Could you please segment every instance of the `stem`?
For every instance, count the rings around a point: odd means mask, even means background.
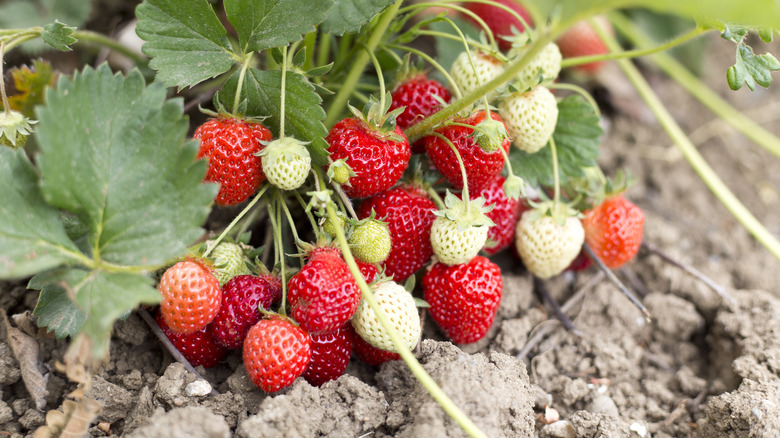
[[[419,50],[407,46],[395,44],[386,44],[385,47],[391,49],[403,50],[416,55],[423,59],[439,71],[445,78],[452,89],[456,96],[456,100],[461,98],[462,94],[459,88],[447,70],[437,62],[437,61],[427,54]],[[390,50],[389,53],[393,53]]]
[[[651,47],[627,51],[612,52],[605,54],[583,56],[568,58],[561,61],[561,68],[564,68],[601,61],[628,58],[635,58],[662,52],[682,44],[709,31],[703,27],[696,27],[696,28],[665,43]]]
[[[780,159],[780,139],[730,104],[709,88],[673,57],[666,53],[659,53],[649,58],[656,65],[714,113],[748,138]],[[636,45],[641,46],[652,44],[652,40],[637,27],[630,22],[623,14],[610,14],[610,20],[618,31]]]
[[[362,298],[375,313],[379,322],[386,331],[397,351],[412,373],[433,398],[452,419],[456,421],[467,434],[473,437],[487,437],[452,401],[442,390],[418,362],[407,345],[403,341],[397,332],[392,326],[384,312],[380,307],[372,291],[361,274],[349,247],[342,229],[336,227],[336,237],[342,251],[342,255],[361,291]],[[338,219],[333,204],[328,204],[327,213],[331,221],[335,223]]]
[[[10,108],[10,104],[8,100],[5,88],[4,75],[3,67],[4,67],[5,41],[0,41],[0,96],[2,99],[2,103],[4,110],[5,116],[9,117],[11,112]]]
[[[553,202],[556,208],[560,201],[560,182],[558,166],[557,150],[555,142],[552,136],[549,141],[549,145],[550,147],[553,167],[554,189],[554,193]]]
[[[343,203],[345,208],[354,219],[358,221],[358,217],[355,211],[349,198],[347,197],[340,184],[334,184],[334,189],[338,194]]]
[[[369,61],[369,57],[366,51],[360,51],[356,55],[348,74],[344,81],[345,86],[338,91],[327,112],[327,116],[324,125],[328,127],[333,125],[342,112],[346,105],[347,101],[365,68]],[[376,48],[383,37],[390,23],[394,18],[403,0],[398,0],[382,14],[366,45],[369,51],[373,52]]]
[[[114,39],[98,33],[86,30],[77,30],[72,33],[72,37],[77,39],[78,44],[84,42],[89,43],[93,43],[107,48],[121,54],[130,59],[136,64],[144,64],[147,62],[147,58]]]
[[[377,74],[377,77],[379,81],[380,104],[380,108],[384,109],[386,102],[386,90],[385,83],[381,67],[378,60],[372,50],[369,49],[365,44],[361,43],[366,52],[369,57],[372,64]],[[384,114],[381,115],[384,116]]]
[[[470,199],[468,188],[468,183],[466,171],[464,163],[460,154],[455,145],[447,137],[435,131],[432,135],[437,137],[445,141],[454,153],[460,168],[463,183],[462,195],[465,202],[466,200],[466,212],[468,212],[469,203]]]
[[[329,58],[332,40],[332,38],[329,34],[321,33],[320,36],[320,43],[317,49],[317,55],[316,66],[322,66],[326,64]]]
[[[286,46],[283,52],[283,57],[281,69],[281,81],[280,104],[280,122],[279,139],[285,138],[285,118],[286,90],[286,78],[288,55],[288,49]]]
[[[431,197],[431,198],[437,206],[438,208],[442,210],[446,208],[445,204],[438,193],[432,188],[434,187],[429,186],[426,191]]]
[[[303,70],[308,70],[312,68],[314,60],[315,45],[317,40],[317,32],[309,32],[304,38],[304,46],[306,50],[307,55],[303,66]]]
[[[547,88],[552,89],[560,89],[565,90],[572,91],[580,95],[591,105],[599,119],[601,118],[601,114],[600,109],[597,103],[591,94],[581,87],[575,84],[567,83],[553,83],[547,85]]]
[[[289,209],[284,201],[279,191],[275,191],[275,196],[283,211],[289,223],[293,237],[296,243],[302,242],[301,241],[298,235],[297,230],[294,224],[294,221],[291,214]]]
[[[280,267],[280,276],[282,287],[282,295],[279,314],[285,317],[286,313],[285,307],[287,292],[287,284],[285,270],[285,265],[283,244],[283,240],[281,232],[281,213],[280,208],[276,208],[273,204],[269,204],[269,216],[273,232],[273,239],[275,250],[275,258]]]
[[[317,233],[318,226],[316,221],[312,215],[310,210],[307,209],[307,205],[305,201],[301,195],[298,190],[294,190],[293,193],[299,202],[307,217],[313,230]],[[316,174],[315,177],[316,180]]]
[[[616,287],[641,311],[648,322],[652,322],[652,316],[645,306],[643,304],[639,298],[629,289],[619,279],[601,260],[594,252],[587,243],[583,243],[583,248],[590,258]]]
[[[252,209],[262,196],[265,192],[270,186],[266,184],[260,190],[256,196],[250,202],[231,222],[223,231],[207,248],[203,255],[203,258],[207,257],[220,242],[228,233],[248,211]]]
[[[416,9],[415,14],[429,7],[441,7],[454,10],[468,16],[476,22],[483,30],[487,36],[489,41],[489,48],[493,48],[497,47],[492,29],[488,26],[482,18],[473,12],[465,8],[458,5],[446,2],[424,2],[417,5],[409,6],[398,12],[401,13],[410,12]],[[451,21],[445,18],[444,21]],[[488,50],[492,52],[494,50]]]
[[[252,52],[245,59],[240,72],[233,105],[233,113],[237,115],[239,103],[246,72],[248,68],[249,63],[252,57]]]
[[[695,170],[702,180],[719,200],[744,227],[771,253],[780,261],[780,241],[771,234],[739,200],[728,188],[709,165],[676,122],[638,70],[629,60],[622,59],[617,61],[620,66],[667,133],[677,146],[691,166]],[[596,30],[612,52],[621,48],[614,38],[603,32],[598,25]]]
[[[455,35],[448,33],[444,32],[424,30],[420,30],[418,33],[424,36],[428,36],[439,37],[453,40],[460,41],[460,38]],[[467,40],[468,44],[473,47],[483,51],[488,52],[491,50],[490,46],[471,40]]]

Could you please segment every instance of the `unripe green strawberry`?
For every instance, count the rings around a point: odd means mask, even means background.
[[[545,279],[557,275],[567,268],[580,252],[584,241],[584,229],[579,219],[567,213],[556,217],[566,217],[562,225],[555,217],[544,214],[545,207],[538,207],[524,213],[516,226],[515,242],[517,251],[529,272],[540,278]]]
[[[521,89],[532,87],[540,83],[540,74],[543,79],[541,83],[550,83],[556,79],[560,73],[561,67],[562,56],[558,46],[552,42],[546,45],[526,66],[516,77],[517,82],[521,85]],[[527,48],[523,47],[515,50],[510,55],[518,58],[522,57]]]
[[[262,158],[262,168],[269,182],[280,189],[285,190],[294,190],[300,187],[305,181],[311,169],[311,156],[304,143],[291,137],[286,137],[270,142],[259,154]]]
[[[392,281],[388,281],[376,285],[374,291],[374,297],[392,326],[401,337],[404,343],[411,349],[415,347],[421,337],[421,328],[419,316],[413,297],[404,287]],[[380,349],[398,353],[387,332],[380,324],[375,312],[370,307],[366,301],[362,300],[357,311],[351,320],[352,325],[358,335],[373,346]]]
[[[504,70],[504,63],[498,59],[488,54],[477,52],[472,55],[473,63],[473,67],[467,52],[462,52],[454,62],[450,70],[450,74],[463,95],[467,94],[501,74]],[[494,97],[497,91],[493,91],[488,95],[488,99]]]
[[[353,255],[360,260],[367,263],[372,264],[380,263],[387,259],[392,247],[392,241],[389,229],[387,223],[373,218],[368,218],[357,223],[354,227],[350,236],[349,241]]]
[[[238,243],[222,241],[218,244],[211,253],[211,258],[213,259],[214,275],[222,286],[235,276],[242,275],[248,275],[252,273],[246,263],[246,258],[242,248]]]
[[[494,223],[484,214],[491,209],[483,207],[484,198],[478,198],[474,200],[462,200],[448,192],[445,201],[446,209],[434,213],[438,216],[434,221],[431,230],[431,243],[434,253],[442,264],[453,265],[466,263],[476,256],[485,244],[489,229]]]
[[[339,229],[345,230],[344,229],[346,221],[340,214],[335,222],[330,219],[330,217],[326,217],[322,220],[321,225],[322,230],[326,233],[332,236],[336,236],[336,230]]]
[[[506,124],[514,145],[527,153],[535,153],[546,145],[555,130],[558,117],[558,109],[556,100],[553,94],[545,86],[538,86],[525,93],[515,92],[506,97],[499,105],[499,113]]]
[[[22,114],[16,111],[11,110],[7,112],[0,111],[0,146],[8,146],[17,149],[23,147],[28,137],[32,131],[31,121]]]

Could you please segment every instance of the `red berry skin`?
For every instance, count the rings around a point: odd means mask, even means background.
[[[156,323],[171,342],[193,366],[203,365],[206,369],[216,366],[226,355],[228,350],[214,342],[205,329],[188,334],[184,334],[174,333],[165,321],[160,311],[155,316]]]
[[[375,265],[363,262],[357,259],[355,261],[366,283],[370,283],[377,279],[379,275],[379,271]]]
[[[248,122],[233,118],[217,118],[209,120],[195,130],[193,138],[200,139],[200,148],[197,157],[209,157],[208,171],[204,181],[219,183],[220,188],[214,203],[220,206],[229,206],[238,204],[245,201],[256,192],[260,185],[266,178],[262,170],[261,158],[255,155],[263,149],[261,141],[272,141],[272,133],[263,124]]]
[[[222,302],[218,314],[208,327],[208,331],[215,342],[229,349],[237,349],[241,347],[249,329],[262,318],[259,307],[269,310],[272,304],[281,300],[281,283],[278,278],[268,275],[259,276],[247,275],[239,275],[228,281],[223,287]]]
[[[365,218],[370,216],[372,209],[376,214],[376,218],[387,222],[392,240],[392,246],[389,256],[382,264],[388,277],[392,277],[395,282],[402,283],[426,264],[434,253],[430,241],[431,226],[435,218],[434,212],[438,207],[426,196],[422,190],[408,187],[397,187],[379,194],[363,202],[359,207],[357,213],[359,218]]]
[[[488,4],[467,2],[464,6],[469,10],[479,16],[486,24],[497,38],[500,50],[507,51],[512,47],[512,42],[499,36],[509,36],[513,35],[513,27],[520,33],[524,32],[525,28],[521,22],[514,16],[502,8]],[[529,26],[534,26],[531,17],[527,10],[514,0],[492,0],[496,3],[509,7],[520,15]],[[471,21],[481,29],[481,26],[470,16],[466,15],[467,19]]]
[[[642,241],[645,216],[640,208],[621,196],[609,197],[598,206],[585,212],[585,216],[582,220],[582,224],[585,231],[585,241],[604,264],[611,269],[617,269],[630,260],[638,253]]]
[[[161,312],[172,332],[187,334],[202,330],[214,319],[218,312],[221,304],[222,294],[218,281],[209,268],[200,263],[190,260],[186,260],[177,263],[168,269],[162,276],[158,285],[158,289],[162,295]]]
[[[288,299],[291,309],[291,315],[300,325],[303,329],[312,334],[318,334],[333,331],[344,325],[354,314],[360,302],[361,293],[346,263],[342,258],[339,250],[335,248],[323,248],[312,253],[303,268],[291,278],[288,284]]]
[[[451,141],[460,155],[465,167],[470,192],[478,192],[496,176],[500,173],[504,165],[503,154],[498,150],[489,153],[482,149],[472,137],[474,129],[456,125],[448,125],[435,130]],[[463,189],[463,182],[460,165],[455,154],[447,142],[436,136],[430,135],[425,137],[426,150],[431,162],[442,175],[458,190]],[[486,112],[482,110],[467,118],[455,120],[459,123],[475,126],[486,118]],[[504,151],[508,153],[511,142],[507,138],[502,144]],[[491,117],[495,120],[503,122],[497,112],[491,112]]]
[[[389,188],[399,180],[406,169],[411,155],[410,145],[400,128],[396,127],[394,133],[401,137],[403,141],[395,141],[378,132],[372,130],[363,122],[355,118],[346,118],[337,123],[331,130],[326,140],[329,145],[330,158],[334,161],[343,159],[356,175],[349,178],[349,183],[342,186],[345,192],[350,198],[361,198],[371,196]]]
[[[588,269],[594,263],[590,258],[585,250],[583,248],[578,255],[565,270],[569,271],[578,272]]]
[[[563,57],[568,58],[595,55],[600,55],[609,53],[609,49],[601,39],[588,21],[580,21],[566,31],[556,42]],[[594,62],[573,66],[574,69],[587,74],[594,74],[603,68],[604,61]],[[602,17],[596,17],[600,24],[610,35],[615,33],[610,23]]]
[[[378,349],[360,337],[355,331],[351,324],[349,324],[347,329],[353,343],[353,351],[360,361],[368,365],[376,367],[387,361],[396,360],[400,360],[401,358],[399,354],[394,352]]]
[[[390,107],[390,112],[401,107],[405,107],[404,111],[396,117],[396,122],[398,127],[405,130],[440,110],[442,106],[442,102],[446,103],[450,101],[451,96],[449,90],[439,82],[429,78],[424,74],[419,74],[400,83],[392,93],[392,103]],[[413,153],[424,153],[424,141],[419,140],[410,146]]]
[[[336,379],[343,374],[346,369],[349,362],[352,351],[352,340],[346,327],[352,324],[346,324],[346,325],[332,332],[325,333],[317,335],[311,335],[311,359],[308,366],[302,375],[312,386],[320,386],[329,381]]]
[[[486,214],[495,224],[495,226],[490,227],[488,233],[488,244],[482,249],[486,254],[493,255],[510,246],[514,243],[514,235],[517,222],[524,204],[517,200],[507,197],[504,191],[503,186],[505,178],[498,175],[479,192],[470,194],[473,198],[480,197],[485,198],[485,206],[488,207],[492,205],[495,208]],[[458,198],[462,197],[459,193]]]
[[[254,384],[267,393],[272,393],[291,385],[305,370],[311,358],[311,338],[305,330],[284,319],[263,319],[250,328],[243,345],[243,362],[248,375]]]
[[[493,323],[502,295],[502,279],[499,267],[483,256],[477,256],[467,263],[450,266],[440,263],[433,265],[423,277],[424,300],[430,305],[429,312],[438,325],[453,342],[461,344],[471,343],[483,338]]]

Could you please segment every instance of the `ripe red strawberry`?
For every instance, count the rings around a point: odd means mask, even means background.
[[[305,370],[311,358],[311,338],[307,332],[286,319],[278,318],[274,319],[264,319],[255,324],[249,331],[243,345],[243,360],[245,368],[252,382],[267,393],[273,393],[292,384]]]
[[[376,265],[363,262],[357,259],[356,258],[356,263],[363,277],[367,283],[371,283],[377,279],[379,274],[379,270],[377,269]]]
[[[311,335],[311,359],[306,369],[302,375],[311,385],[320,386],[328,381],[335,380],[344,373],[348,364],[352,351],[352,339],[347,329],[350,324],[346,325],[334,331],[325,333],[318,335]]]
[[[582,224],[585,231],[585,241],[604,264],[612,269],[618,268],[634,257],[638,252],[642,242],[644,221],[644,214],[640,208],[621,196],[615,196],[606,199],[598,206],[586,212]]]
[[[222,302],[218,314],[208,327],[208,331],[215,342],[229,349],[236,349],[241,347],[249,329],[262,318],[259,307],[269,310],[272,304],[281,300],[281,283],[278,278],[268,275],[257,276],[249,275],[239,275],[228,281],[223,287]]]
[[[171,330],[177,333],[193,333],[204,329],[214,318],[217,314],[221,303],[222,293],[218,281],[209,268],[202,264],[191,260],[185,260],[177,263],[168,269],[161,277],[158,288],[162,296],[161,312]]]
[[[467,2],[465,5],[466,8],[480,17],[486,24],[497,38],[501,50],[508,51],[512,46],[512,42],[508,39],[498,37],[502,36],[513,36],[513,26],[520,34],[526,30],[520,20],[505,10],[497,6],[483,3]],[[529,26],[533,25],[531,17],[527,10],[517,2],[512,0],[492,0],[496,3],[509,7],[518,13],[526,22]],[[476,25],[479,26],[469,15],[465,16]]]
[[[465,166],[470,192],[478,192],[496,176],[500,173],[504,165],[503,155],[499,149],[488,152],[479,144],[473,134],[475,129],[457,125],[446,125],[435,130],[451,141],[458,151]],[[433,135],[425,136],[426,151],[432,163],[453,186],[459,190],[463,188],[463,180],[459,164],[455,154],[445,140]],[[484,121],[487,117],[485,111],[481,110],[467,118],[455,120],[459,123],[474,126]],[[501,143],[501,147],[508,153],[510,145],[509,139],[505,138]],[[496,112],[491,112],[491,118],[496,121],[503,122],[500,116]]]
[[[609,49],[601,39],[588,21],[580,21],[566,31],[557,41],[558,46],[563,57],[566,58],[595,55],[605,54],[609,53]],[[572,67],[581,72],[589,74],[596,74],[603,66],[605,61],[599,61],[583,64]],[[614,34],[614,31],[610,23],[602,15],[595,18],[600,26],[610,34]]]
[[[440,263],[431,266],[423,278],[423,286],[424,300],[430,305],[429,312],[434,320],[450,339],[457,343],[472,343],[484,337],[494,320],[502,294],[502,279],[499,267],[483,256],[477,256],[465,264],[450,266]]]
[[[396,121],[398,127],[405,130],[440,110],[443,102],[448,103],[451,96],[449,90],[439,82],[428,78],[422,72],[401,82],[392,93],[392,103],[390,107],[391,111],[401,107],[405,107],[402,113],[397,116]],[[418,141],[411,145],[412,153],[424,153],[424,142]]]
[[[171,342],[193,366],[197,366],[201,365],[208,369],[215,366],[227,355],[228,350],[214,342],[205,329],[200,330],[189,334],[182,334],[173,332],[168,325],[160,312],[157,312],[155,316],[156,323]]]
[[[193,137],[201,140],[198,158],[206,156],[209,160],[208,171],[204,181],[220,183],[220,189],[215,200],[216,205],[227,206],[238,204],[246,200],[255,193],[265,178],[262,171],[261,158],[255,155],[264,148],[259,141],[269,141],[273,138],[271,132],[261,124],[229,117],[212,118],[196,129]]]
[[[342,258],[338,248],[320,247],[310,253],[308,260],[304,267],[289,280],[288,287],[288,300],[291,307],[291,317],[299,322],[301,327],[311,334],[318,334],[333,331],[344,325],[354,314],[360,302],[361,293],[347,265]]]
[[[363,202],[358,209],[357,213],[359,218],[369,217],[373,209],[377,218],[386,222],[392,238],[392,245],[390,253],[387,258],[382,264],[385,270],[385,274],[397,282],[402,283],[429,261],[433,253],[430,238],[431,226],[435,218],[436,205],[425,194],[422,190],[410,187],[397,187],[378,194]]]
[[[378,349],[366,341],[357,334],[351,324],[349,324],[347,329],[353,343],[353,350],[358,359],[368,365],[377,367],[385,362],[393,360],[400,360],[401,358],[399,354],[390,351]]]
[[[328,151],[332,160],[343,160],[354,173],[343,186],[344,191],[349,197],[358,198],[371,196],[389,188],[399,180],[406,169],[411,155],[410,145],[400,128],[396,127],[392,133],[386,133],[373,129],[364,121],[354,117],[344,119],[337,123],[331,130],[326,139],[329,145]]]
[[[514,199],[507,197],[504,191],[503,186],[505,178],[498,175],[479,192],[470,194],[470,196],[477,197],[483,197],[485,200],[484,206],[488,207],[493,206],[492,210],[486,213],[487,217],[491,219],[495,225],[489,228],[488,233],[487,242],[483,248],[484,252],[490,255],[495,254],[511,245],[514,241],[515,226],[524,204]]]

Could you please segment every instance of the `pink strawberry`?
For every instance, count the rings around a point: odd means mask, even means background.
[[[478,192],[496,176],[500,173],[504,165],[504,156],[498,148],[488,151],[479,144],[473,128],[453,124],[440,127],[435,131],[447,138],[455,147],[458,151],[464,164],[470,192]],[[463,189],[463,181],[460,167],[455,154],[445,140],[434,135],[425,136],[426,151],[432,163],[453,186],[458,189]],[[485,110],[481,110],[467,118],[455,120],[459,123],[472,126],[476,126],[484,121],[487,117]],[[505,138],[499,144],[507,154],[509,150],[510,144],[509,138]],[[491,112],[491,119],[503,123],[501,118],[496,112]]]
[[[472,343],[484,337],[494,320],[502,295],[502,279],[499,267],[483,256],[477,256],[467,263],[451,266],[440,263],[432,265],[423,277],[423,291],[425,301],[430,305],[429,312],[438,325],[454,343]]]
[[[563,57],[568,58],[584,56],[607,54],[609,50],[605,43],[600,38],[592,26],[589,21],[580,21],[570,28],[557,40],[557,44]],[[574,69],[587,74],[596,74],[603,66],[605,61],[598,61],[585,64],[581,64],[573,67]],[[614,31],[610,23],[602,16],[597,16],[596,20],[602,28],[610,34],[614,34]]]
[[[395,281],[401,283],[421,268],[431,258],[433,251],[430,241],[431,226],[435,218],[433,213],[436,209],[436,205],[428,198],[422,190],[410,187],[397,187],[378,194],[364,201],[357,210],[358,218],[365,218],[370,216],[372,209],[376,214],[376,218],[386,222],[390,231],[392,242],[390,254],[382,264],[388,277],[392,277]]]
[[[215,367],[226,355],[229,350],[215,343],[207,333],[206,329],[187,334],[176,333],[171,330],[160,312],[156,312],[155,319],[156,323],[171,342],[193,366],[197,366],[201,365],[207,368]]]
[[[352,351],[352,339],[347,329],[350,323],[334,331],[316,335],[311,335],[312,349],[311,359],[308,366],[302,376],[311,384],[315,386],[320,386],[329,381],[334,380],[343,374],[348,364]]]
[[[259,320],[249,331],[243,345],[243,360],[246,371],[253,383],[267,393],[272,393],[291,385],[305,370],[311,358],[311,339],[308,333],[287,319],[281,318]]]
[[[436,80],[430,79],[423,73],[419,73],[399,83],[392,93],[392,103],[390,107],[391,111],[401,107],[405,107],[402,113],[397,116],[396,121],[398,127],[405,130],[440,110],[443,103],[449,102],[451,96],[449,90]],[[411,145],[413,153],[424,153],[424,141],[418,141]]]
[[[234,205],[245,201],[256,192],[262,182],[266,179],[262,169],[261,158],[256,155],[263,147],[260,141],[269,141],[273,138],[271,132],[261,124],[230,117],[220,117],[209,120],[195,130],[193,137],[201,140],[198,158],[206,156],[209,160],[208,169],[205,181],[220,183],[220,189],[215,200],[216,204],[222,206]]]
[[[484,3],[468,2],[465,5],[466,8],[480,17],[490,29],[497,38],[501,50],[507,51],[512,47],[512,43],[510,39],[500,38],[502,36],[510,36],[514,35],[513,28],[519,33],[523,33],[525,29],[524,25],[515,16],[504,9],[494,5]],[[510,8],[519,14],[529,26],[533,25],[530,15],[527,10],[516,1],[510,0],[493,0],[493,2]],[[472,17],[465,15],[468,19],[478,26],[477,22]]]
[[[318,334],[333,331],[344,325],[354,314],[360,302],[361,293],[348,267],[337,248],[327,247],[320,247],[309,253],[308,260],[304,267],[289,280],[288,287],[288,299],[291,309],[291,316],[299,322],[301,327],[311,334]]]
[[[262,318],[259,307],[269,310],[272,304],[281,300],[281,283],[278,278],[268,275],[259,276],[245,275],[239,275],[228,281],[223,288],[222,303],[218,314],[208,327],[208,331],[215,342],[229,349],[236,349],[241,347],[249,329]]]

